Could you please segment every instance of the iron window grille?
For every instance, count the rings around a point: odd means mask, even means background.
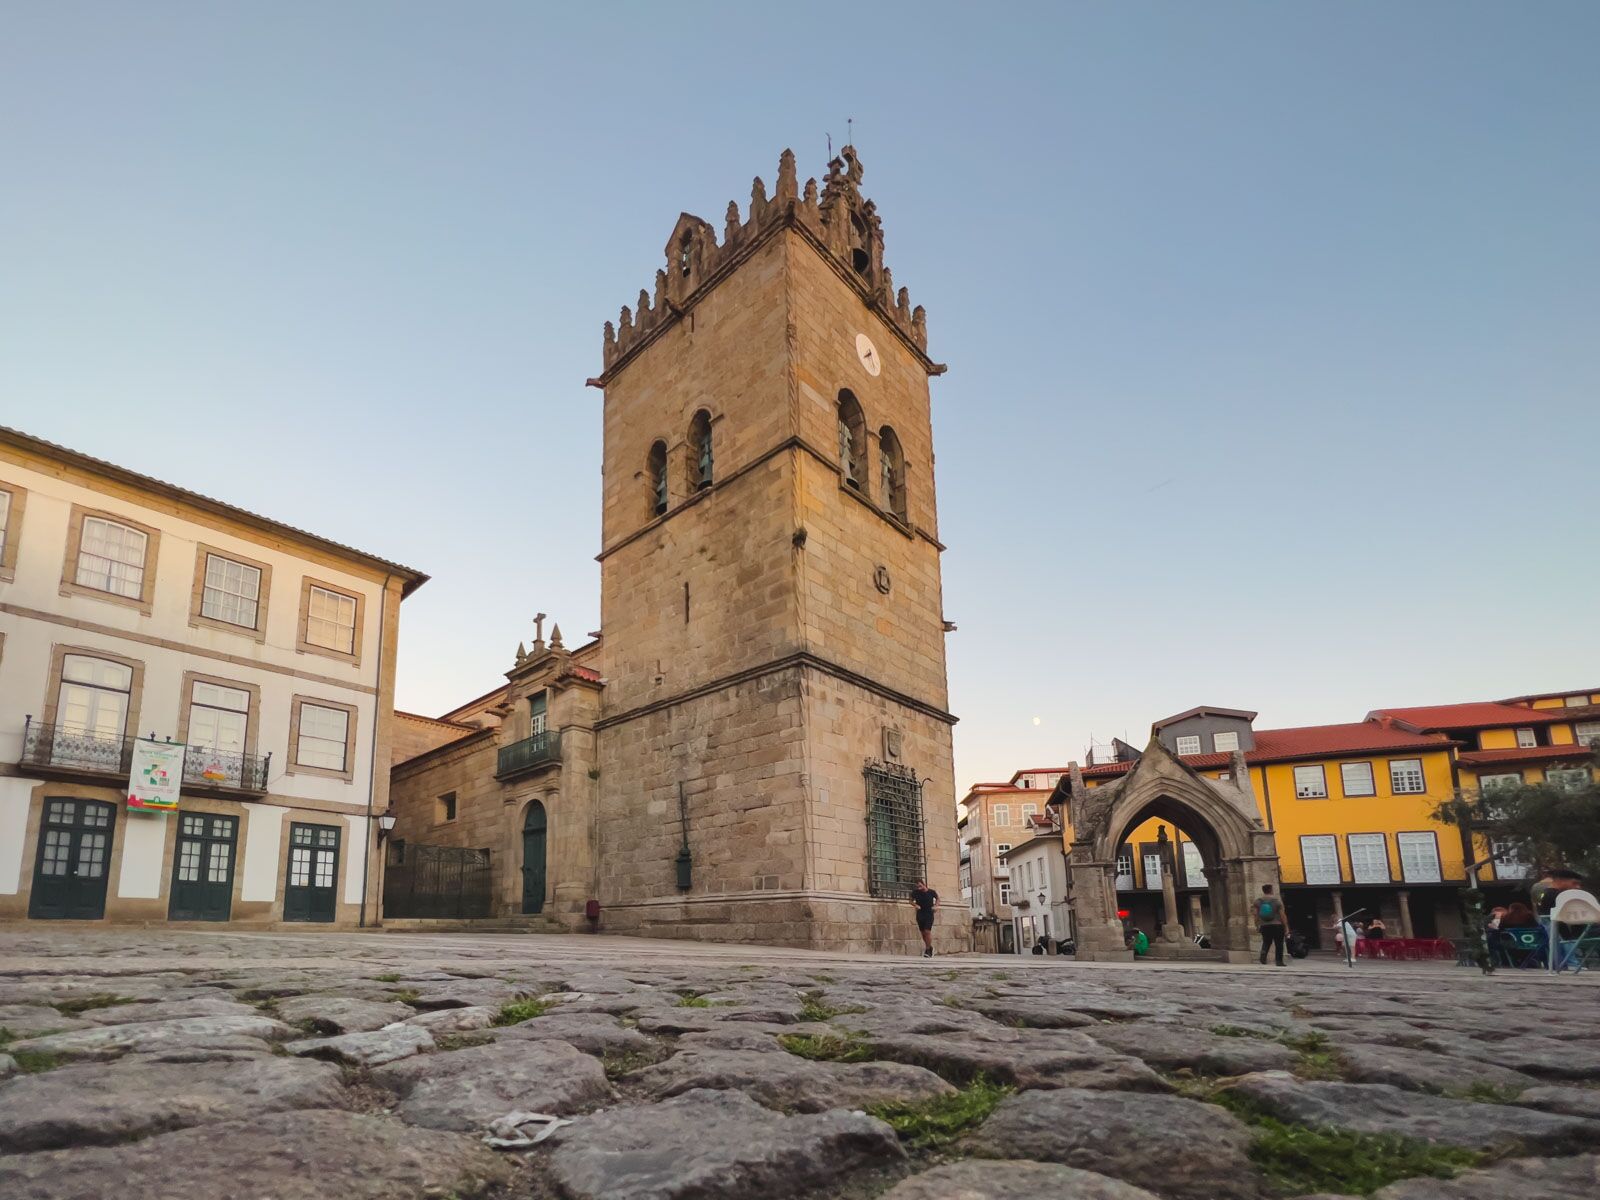
[[[925,879],[925,857],[922,785],[914,770],[879,760],[869,760],[864,769],[867,803],[867,816],[869,886],[872,896],[907,898],[916,880]]]

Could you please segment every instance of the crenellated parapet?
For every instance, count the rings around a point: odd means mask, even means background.
[[[701,291],[715,285],[728,268],[775,229],[786,226],[796,227],[852,281],[865,300],[926,359],[927,339],[924,308],[912,305],[906,287],[896,289],[890,272],[883,262],[883,231],[876,205],[859,190],[864,169],[853,146],[845,146],[829,164],[821,189],[814,177],[799,186],[794,153],[786,149],[780,157],[775,187],[770,196],[760,176],[753,181],[748,207],[742,217],[737,200],[728,203],[720,242],[714,226],[694,214],[681,214],[665,247],[666,266],[656,272],[653,291],[641,288],[635,306],[623,306],[617,322],[604,325],[603,364],[605,373],[690,308]],[[928,364],[934,374],[944,368]]]

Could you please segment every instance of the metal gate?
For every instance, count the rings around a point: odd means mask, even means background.
[[[415,844],[391,841],[385,871],[383,911],[385,918],[473,919],[491,916],[490,850]]]

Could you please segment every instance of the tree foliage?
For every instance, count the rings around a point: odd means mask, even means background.
[[[1587,785],[1578,786],[1543,783],[1496,787],[1485,792],[1463,792],[1437,806],[1437,819],[1480,833],[1514,851],[1517,857],[1541,872],[1563,867],[1576,871],[1591,881],[1600,880],[1600,788],[1591,772]]]

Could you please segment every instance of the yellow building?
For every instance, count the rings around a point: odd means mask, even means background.
[[[1332,944],[1329,933],[1343,915],[1381,916],[1392,936],[1439,937],[1459,936],[1458,890],[1466,885],[1475,864],[1483,864],[1497,848],[1479,836],[1469,846],[1455,827],[1435,820],[1435,809],[1457,793],[1521,782],[1584,783],[1597,772],[1592,744],[1600,741],[1600,689],[1522,696],[1503,701],[1375,710],[1362,722],[1260,731],[1254,728],[1255,712],[1201,706],[1154,723],[1152,736],[1202,777],[1228,781],[1241,755],[1263,828],[1274,834],[1290,929],[1302,933],[1313,946]],[[1130,922],[1153,935],[1163,921],[1162,873],[1170,870],[1187,934],[1204,931],[1211,914],[1205,856],[1189,831],[1152,818],[1120,835],[1115,872],[1118,905]],[[1014,775],[1005,792],[1024,794],[1050,788],[1050,803],[1065,809],[1064,848],[1070,852],[1072,767],[1028,767]],[[1092,752],[1077,774],[1088,791],[1129,774],[1142,752],[1123,742]],[[1479,882],[1508,898],[1526,878],[1528,866],[1502,856],[1475,872]],[[985,805],[1001,785],[986,785]]]
[[[1441,734],[1452,740],[1458,787],[1465,793],[1544,782],[1560,786],[1586,785],[1595,776],[1594,745],[1600,738],[1600,691],[1584,691],[1520,697],[1503,701],[1377,710],[1368,717],[1412,732]],[[1493,891],[1495,883],[1514,890],[1529,876],[1530,866],[1506,854],[1504,848],[1479,835],[1474,836],[1470,862],[1484,864],[1475,871],[1481,885]]]

